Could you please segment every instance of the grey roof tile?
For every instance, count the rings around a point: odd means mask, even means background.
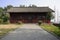
[[[9,9],[8,8],[7,12],[54,12],[54,10],[53,10],[48,7],[13,7]]]

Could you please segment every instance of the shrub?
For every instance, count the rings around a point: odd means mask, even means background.
[[[38,21],[38,24],[41,25],[42,21]]]
[[[22,24],[22,21],[18,21],[17,24]]]
[[[4,22],[2,21],[4,20],[0,19],[0,24]]]

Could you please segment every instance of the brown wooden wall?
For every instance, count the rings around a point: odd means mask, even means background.
[[[15,23],[19,21],[22,21],[24,23],[36,23],[40,20],[44,22],[50,22],[50,20],[46,20],[46,18],[47,12],[41,12],[43,13],[37,12],[26,12],[22,13],[24,12],[18,13],[20,12],[16,13],[12,13],[14,12],[10,13],[10,21],[11,23]]]

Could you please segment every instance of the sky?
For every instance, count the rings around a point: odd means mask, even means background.
[[[55,8],[56,12],[58,10],[58,12],[55,13],[59,13],[54,15],[56,16],[55,19],[56,21],[60,20],[60,19],[58,19],[60,16],[59,12],[60,14],[60,0],[0,0],[0,7],[6,7],[8,5],[18,6],[22,5],[26,5],[26,6],[34,4],[34,5],[41,6],[47,6],[54,10]],[[56,10],[56,9],[57,9],[57,10]]]

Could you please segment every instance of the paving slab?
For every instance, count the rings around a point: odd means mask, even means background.
[[[36,24],[22,24],[24,25],[20,25],[22,26],[16,30],[12,32],[11,32],[3,38],[0,40],[60,40],[58,39],[54,36],[41,28]]]

